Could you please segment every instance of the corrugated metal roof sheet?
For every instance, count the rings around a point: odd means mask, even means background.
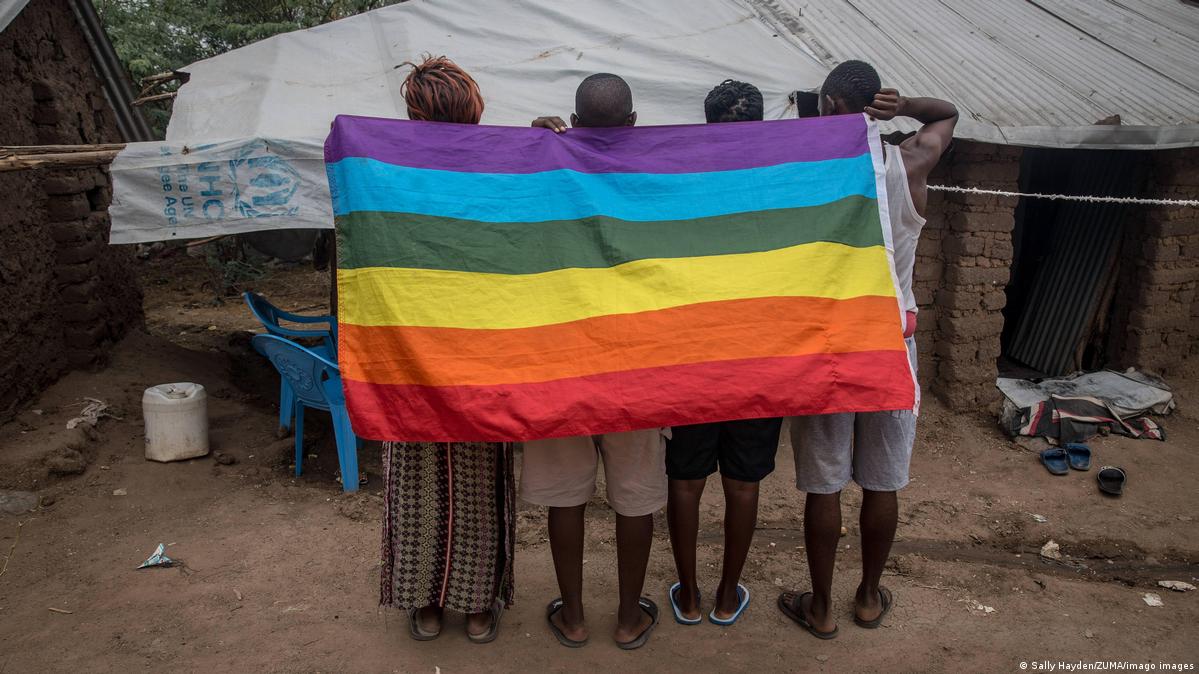
[[[1199,8],[1175,0],[929,0],[743,0],[827,66],[856,57],[874,64],[885,82],[908,94],[937,96],[955,102],[963,114],[956,135],[986,142],[1051,147],[1117,147],[1154,149],[1199,145],[1199,32]],[[1122,126],[1094,123],[1119,114]]]
[[[68,0],[87,42],[93,58],[92,64],[101,81],[106,98],[114,114],[122,139],[128,142],[150,141],[155,137],[140,109],[132,106],[134,92],[130,78],[119,58],[103,26],[91,0]]]
[[[1015,322],[1013,333],[1004,354],[1049,376],[1063,375],[1088,366],[1083,360],[1085,346],[1094,336],[1096,315],[1103,309],[1102,298],[1113,282],[1115,263],[1125,222],[1133,207],[1126,205],[1067,202],[1047,207],[1043,202],[1035,212],[1027,206],[1023,214],[1025,227],[1049,228],[1050,233],[1045,246],[1036,252],[1044,256],[1036,267],[1030,288],[1020,314],[1008,317]],[[1033,169],[1033,189],[1036,184],[1036,173],[1067,177],[1060,189],[1069,193],[1132,196],[1143,181],[1146,165],[1138,153],[1107,151],[1095,156],[1049,150],[1032,150],[1041,166]]]
[[[0,0],[0,32],[2,32],[27,4],[29,0]]]

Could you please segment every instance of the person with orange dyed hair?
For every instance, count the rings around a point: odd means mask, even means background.
[[[436,638],[441,633],[443,612],[447,609],[466,614],[466,634],[473,643],[486,643],[496,639],[502,610],[511,605],[513,589],[514,487],[512,446],[507,443],[459,442],[448,443],[388,442],[383,445],[384,491],[383,555],[381,577],[381,604],[407,610],[411,638],[424,641]],[[411,120],[466,124],[478,124],[485,106],[477,84],[462,68],[443,56],[426,58],[413,66],[401,88]]]
[[[407,62],[401,65],[411,65],[413,69],[400,88],[407,106],[409,119],[414,120],[469,124],[478,124],[484,111],[484,102],[478,86],[474,79],[460,67],[445,56],[435,57],[427,56],[421,64]]]

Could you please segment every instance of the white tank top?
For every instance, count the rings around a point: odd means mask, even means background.
[[[898,147],[885,145],[885,183],[894,249],[894,261],[904,309],[908,311],[918,311],[913,291],[913,275],[917,244],[926,219],[918,214],[913,202],[901,151]]]

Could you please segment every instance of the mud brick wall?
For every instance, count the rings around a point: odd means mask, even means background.
[[[103,358],[106,347],[142,321],[142,302],[130,249],[108,246],[110,179],[104,167],[66,171],[28,171],[0,173],[0,322],[0,421],[66,370],[90,365]],[[33,0],[0,35],[0,145],[90,144],[121,141],[82,33],[66,0]]]
[[[1145,208],[1140,219],[1130,223],[1125,235],[1118,288],[1114,304],[1109,356],[1116,365],[1141,367],[1166,375],[1181,374],[1199,361],[1199,208],[1163,206]],[[1153,152],[1151,173],[1145,192],[1149,197],[1175,199],[1199,200],[1199,148]]]
[[[1013,257],[1012,234],[1017,198],[930,192],[927,213],[928,221],[918,249],[913,284],[921,312],[917,333],[921,382],[954,410],[976,410],[989,408],[1000,400],[995,384],[1006,297],[1005,292]],[[1022,149],[957,140],[931,177],[930,183],[1007,190],[1017,190]]]

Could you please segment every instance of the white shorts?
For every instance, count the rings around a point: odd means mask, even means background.
[[[667,480],[665,468],[665,437],[660,429],[651,429],[597,436],[576,436],[524,442],[520,491],[522,499],[533,504],[550,507],[571,507],[585,504],[594,493],[599,462],[602,457],[609,505],[620,515],[634,517],[655,513],[667,504]]]

